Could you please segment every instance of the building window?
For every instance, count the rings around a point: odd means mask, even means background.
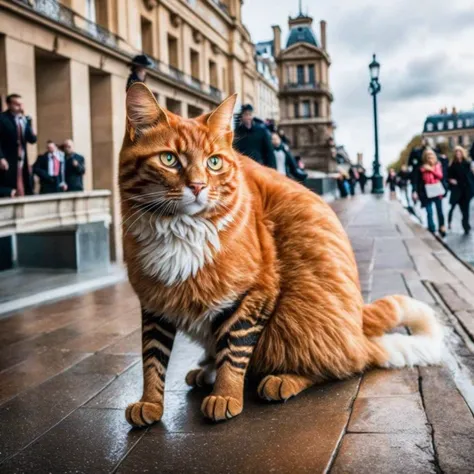
[[[463,144],[463,137],[464,136],[460,135],[458,137],[458,145],[462,146]]]
[[[454,139],[451,135],[448,139],[449,148],[452,149],[454,146]]]
[[[178,42],[177,38],[171,35],[168,35],[168,45],[169,65],[172,67],[177,69],[179,68],[178,51]]]
[[[439,131],[443,130],[444,126],[444,123],[441,121],[440,120],[437,124],[437,128]]]
[[[304,65],[298,65],[297,68],[297,84],[303,84],[305,83],[304,74]]]
[[[427,131],[429,132],[433,131],[434,127],[433,123],[429,122],[428,122],[426,126]]]
[[[218,87],[217,67],[217,65],[214,61],[210,60],[209,61],[209,65],[210,81],[210,85],[216,88]]]
[[[190,52],[191,72],[191,76],[196,79],[199,79],[200,77],[199,57],[199,53],[198,52],[191,49]]]
[[[300,114],[299,113],[299,104],[300,103],[296,102],[294,104],[294,116],[295,118],[299,118]]]
[[[313,85],[315,84],[315,69],[314,65],[310,64],[308,68],[309,76],[309,83]]]
[[[96,15],[95,0],[87,0],[86,3],[86,18],[91,21],[95,23],[96,21]]]
[[[455,129],[454,128],[454,122],[453,120],[449,120],[447,123],[447,126],[449,130]]]
[[[309,100],[305,100],[302,104],[303,104],[303,117],[305,118],[309,118],[311,115],[310,105],[310,101]]]
[[[148,55],[153,56],[153,47],[152,26],[152,22],[146,18],[142,16],[141,19],[141,41],[142,45],[141,48],[143,52]]]
[[[315,117],[319,117],[320,116],[319,111],[319,103],[315,101],[314,104],[314,115]]]
[[[463,128],[463,121],[462,119],[458,119],[457,122],[457,128]]]

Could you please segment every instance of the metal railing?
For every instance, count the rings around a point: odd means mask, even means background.
[[[186,73],[155,58],[149,56],[153,63],[150,68],[155,70],[187,85],[218,100],[222,100],[222,92],[218,89],[205,83],[198,79]]]
[[[73,10],[61,4],[56,0],[11,0],[15,3],[19,3],[31,9],[41,15],[79,32],[103,44],[113,47],[118,47],[119,37],[102,26],[79,14]]]
[[[119,43],[120,37],[105,28],[75,12],[75,11],[61,4],[56,0],[10,0],[14,3],[20,4],[32,10],[41,15],[73,30],[81,33],[91,38],[100,43],[113,48],[131,57],[129,53],[121,49]],[[222,92],[216,88],[208,85],[175,67],[164,63],[157,59],[150,57],[154,64],[150,68],[191,87],[216,99],[221,100],[222,96]]]

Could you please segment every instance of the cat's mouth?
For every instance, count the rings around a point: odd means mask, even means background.
[[[209,192],[208,188],[205,188],[196,195],[188,188],[185,188],[182,196],[180,202],[179,211],[184,214],[189,215],[195,215],[207,209],[209,202]]]

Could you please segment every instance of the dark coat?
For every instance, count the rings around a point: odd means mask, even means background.
[[[128,90],[131,86],[132,85],[137,82],[143,82],[138,76],[136,73],[137,72],[132,72],[129,76],[127,80],[126,87],[126,91],[128,91]]]
[[[18,163],[18,132],[14,117],[8,110],[0,114],[0,158],[5,158],[9,164],[9,169],[6,171],[0,171],[0,187],[12,189],[16,189],[17,185]],[[28,161],[26,146],[27,143],[33,144],[37,142],[37,137],[33,132],[31,124],[31,119],[27,119],[22,141],[22,145],[25,151],[25,156],[23,168],[23,178],[25,194],[33,194],[32,181]]]
[[[270,135],[264,126],[253,124],[250,129],[241,124],[235,131],[233,147],[239,152],[253,159],[259,163],[274,169],[276,169],[276,162],[271,141]]]
[[[285,160],[286,176],[296,180],[297,181],[303,183],[307,178],[307,173],[299,167],[294,157],[291,153],[289,147],[285,144],[282,143],[279,148],[275,148],[275,150],[283,150],[285,154]]]
[[[67,191],[73,192],[82,191],[84,190],[83,183],[83,176],[85,173],[85,161],[84,157],[78,154],[74,153],[65,158],[65,175],[66,183],[68,187]],[[73,162],[75,160],[78,162],[78,166],[74,167]]]
[[[449,184],[449,187],[451,191],[450,200],[451,205],[457,204],[460,200],[470,200],[474,195],[474,175],[471,169],[471,162],[464,160],[461,162],[452,162],[448,169],[448,179],[453,179],[457,181],[457,185]]]
[[[442,182],[447,192],[449,186],[448,185],[448,176],[449,160],[445,155],[437,154],[438,160],[441,164],[443,173],[443,178]]]
[[[415,182],[418,176],[419,176],[418,171],[422,163],[422,156],[424,151],[426,147],[414,147],[410,153],[408,160],[408,165],[411,169],[411,175],[410,179],[415,187]]]
[[[400,170],[397,175],[397,183],[399,187],[403,189],[406,188],[410,179],[411,173],[408,171],[404,171]]]
[[[50,154],[46,153],[38,156],[37,160],[33,166],[33,172],[39,177],[40,181],[40,194],[45,194],[62,192],[60,186],[63,181],[64,173],[64,161],[60,161],[60,171],[58,176],[50,176],[48,171],[49,171],[49,155]]]

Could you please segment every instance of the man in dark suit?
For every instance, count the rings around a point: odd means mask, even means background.
[[[31,117],[24,115],[22,97],[17,94],[12,94],[7,97],[8,110],[0,114],[0,195],[5,196],[20,196],[33,194],[32,181],[28,161],[26,143],[36,144],[37,138],[32,126],[32,122]]]
[[[253,107],[249,104],[242,106],[241,115],[241,123],[235,130],[233,147],[239,152],[268,167],[275,169],[277,168],[276,160],[270,135],[265,126],[257,123],[253,116]]]
[[[33,172],[40,178],[40,194],[55,193],[67,190],[67,185],[65,181],[65,175],[64,156],[62,152],[58,150],[54,142],[50,140],[47,143],[47,152],[39,156],[33,167]]]
[[[82,191],[84,190],[83,181],[83,176],[85,173],[85,161],[84,157],[74,152],[74,145],[73,140],[69,139],[64,142],[63,146],[65,154],[65,176],[67,187],[67,191],[73,192]]]

